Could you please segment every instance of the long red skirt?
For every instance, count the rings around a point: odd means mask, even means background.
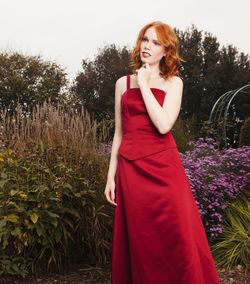
[[[111,283],[116,284],[216,284],[220,283],[201,219],[177,148],[172,148],[133,161],[129,160],[119,154],[116,176],[115,201],[119,204],[114,209],[112,249],[112,260]]]

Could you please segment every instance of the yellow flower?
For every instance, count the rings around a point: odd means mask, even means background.
[[[22,192],[18,195],[22,198],[27,198],[27,194],[23,192]]]

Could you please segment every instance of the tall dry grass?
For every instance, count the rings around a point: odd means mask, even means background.
[[[4,217],[6,213],[19,216],[19,220],[29,218],[26,213],[35,210],[39,220],[34,226],[45,223],[44,230],[50,225],[49,221],[43,218],[44,211],[43,204],[49,207],[46,210],[59,215],[59,220],[64,220],[64,214],[77,211],[79,218],[70,218],[72,225],[64,224],[72,238],[71,241],[65,240],[63,235],[60,240],[61,244],[60,250],[56,247],[51,248],[51,252],[57,251],[58,255],[55,259],[58,266],[69,267],[82,262],[91,264],[108,262],[110,258],[110,251],[112,219],[113,209],[105,199],[104,193],[109,156],[106,151],[105,142],[109,134],[109,129],[104,122],[97,123],[83,107],[79,111],[69,106],[58,104],[54,106],[47,101],[37,106],[29,112],[24,112],[19,104],[12,115],[7,109],[0,110],[0,149],[2,155],[1,169],[5,172],[5,185],[1,189],[5,204],[14,203],[23,208],[23,213],[17,212],[12,208],[1,208],[0,216]],[[12,224],[7,222],[4,229],[11,231],[13,226],[28,234],[32,235],[32,248],[39,248],[40,244],[35,242],[39,238],[33,229],[27,227],[20,221],[16,221]],[[45,265],[49,258],[45,256],[39,261],[38,270]],[[51,205],[54,199],[59,194],[61,201],[56,205]],[[11,245],[11,240],[5,252],[11,260],[13,255],[8,255]],[[32,266],[36,264],[35,259],[31,260]],[[13,196],[13,187],[17,192]],[[24,246],[23,255],[27,252]],[[34,200],[34,191],[37,196]],[[9,159],[9,153],[13,153]],[[19,197],[25,195],[25,199]],[[45,189],[40,191],[40,187]],[[62,214],[57,212],[67,212]]]
[[[48,102],[36,106],[30,113],[24,113],[19,103],[14,114],[10,114],[7,109],[0,110],[0,141],[2,147],[8,147],[14,149],[17,154],[24,155],[26,150],[35,145],[41,149],[46,158],[49,158],[50,150],[55,147],[59,147],[61,155],[65,159],[74,159],[75,162],[89,153],[101,153],[102,151],[104,142],[108,135],[108,130],[103,123],[97,123],[85,109],[83,106],[79,112],[76,109],[58,104],[54,106]]]

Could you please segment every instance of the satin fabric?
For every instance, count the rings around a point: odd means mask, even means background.
[[[150,151],[150,146],[145,151],[137,152],[140,147],[148,146],[147,141],[138,145],[132,144],[138,141],[138,138],[130,140],[131,152],[125,146],[119,153],[115,180],[116,184],[115,193],[115,200],[117,204],[114,210],[112,245],[112,260],[111,283],[116,284],[216,284],[220,283],[199,212],[194,198],[176,145],[166,142],[165,148],[161,146]],[[127,123],[126,128],[132,128],[135,136],[140,137],[137,124],[131,125],[132,121],[137,121],[138,115],[147,116],[145,120],[150,121],[144,105],[144,111],[142,107],[143,104],[139,88],[137,95],[133,96],[135,89],[130,93],[128,84],[127,96],[123,98],[123,110],[130,119],[123,119],[123,124]],[[163,104],[162,93],[160,89],[161,96],[155,96],[159,103]],[[153,94],[158,93],[156,89],[152,89]],[[166,139],[173,139],[168,135]],[[129,145],[123,140],[124,145]]]
[[[118,152],[125,157],[130,160],[134,160],[171,148],[176,148],[177,146],[174,140],[171,130],[165,134],[161,134],[156,128],[150,119],[149,115],[147,113],[146,108],[139,89],[137,88],[129,88],[129,82],[128,84],[127,90],[122,96],[121,102],[122,116],[122,124],[123,138],[119,147]],[[166,94],[164,90],[155,88],[150,88],[156,99],[162,107],[164,100]]]

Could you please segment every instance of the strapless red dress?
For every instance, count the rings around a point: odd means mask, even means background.
[[[130,76],[127,76],[127,89],[121,98],[123,138],[118,153],[118,161],[116,175],[115,199],[117,205],[114,209],[112,244],[111,283],[116,284],[216,284],[220,283],[198,208],[195,201],[175,142],[171,132],[161,135],[151,121],[147,111],[139,88],[130,88]],[[167,94],[163,90],[156,88],[150,88],[158,102],[162,107],[165,96],[167,101]]]

